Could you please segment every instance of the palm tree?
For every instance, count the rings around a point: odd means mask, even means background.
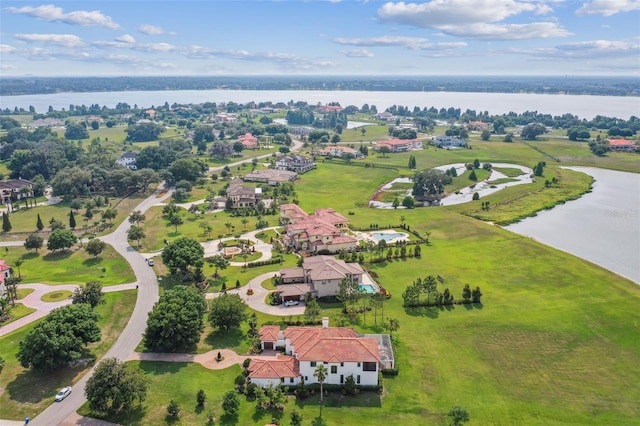
[[[394,318],[388,318],[388,320],[386,324],[385,325],[385,329],[387,329],[392,337],[393,332],[398,330],[400,326],[398,320]]]
[[[19,278],[21,278],[21,274],[20,267],[24,262],[24,260],[22,259],[17,259],[14,263],[15,266],[17,267],[18,271]]]
[[[243,225],[243,230],[246,230],[246,225],[248,222],[249,221],[247,217],[245,216],[243,216],[241,220],[241,222]]]
[[[31,194],[31,189],[27,186],[22,186],[19,190],[20,194],[22,195],[25,200],[25,206],[28,210],[29,207],[28,202],[30,192]]]
[[[225,225],[226,229],[227,227],[228,232],[227,232],[228,234],[231,233],[232,223],[230,222],[226,222]]]
[[[321,390],[321,394],[320,403],[322,406],[323,402],[323,396],[324,398],[323,389],[323,384],[327,377],[328,372],[326,368],[323,364],[319,364],[316,368],[313,374],[317,379],[320,384]]]

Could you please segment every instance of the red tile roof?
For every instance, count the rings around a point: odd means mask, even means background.
[[[380,362],[379,347],[377,340],[373,338],[322,338],[314,342],[310,342],[299,349],[296,346],[296,351],[298,355],[298,360],[303,361],[332,362]]]
[[[625,139],[610,139],[607,143],[611,146],[628,146],[635,145],[633,142]]]
[[[294,378],[300,376],[298,359],[297,361],[296,358],[279,354],[276,359],[270,359],[266,358],[260,359],[252,359],[248,368],[249,372],[249,378],[266,379]]]
[[[280,330],[279,326],[275,325],[266,325],[261,327],[259,333],[259,337],[261,341],[274,341],[278,340],[278,335]]]

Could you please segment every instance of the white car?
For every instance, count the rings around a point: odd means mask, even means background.
[[[285,301],[284,305],[288,307],[289,306],[294,306],[299,304],[299,301],[293,300],[291,301]]]
[[[55,398],[55,402],[59,402],[63,400],[72,392],[72,388],[70,387],[65,387],[58,392]]]
[[[154,266],[154,261],[153,259],[149,259],[148,261],[148,265],[150,266]]]

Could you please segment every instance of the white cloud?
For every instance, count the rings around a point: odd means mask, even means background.
[[[132,47],[136,50],[150,52],[167,52],[176,50],[176,46],[168,43],[148,43],[144,44],[137,44]]]
[[[112,18],[103,14],[99,11],[77,11],[65,13],[62,8],[51,5],[44,5],[36,7],[26,6],[21,8],[9,7],[4,9],[13,14],[21,14],[51,22],[62,22],[73,25],[88,26],[99,26],[111,29],[116,29],[121,28],[117,23],[113,22]]]
[[[340,53],[347,57],[355,58],[374,57],[374,54],[365,49],[359,49],[357,50],[342,50],[338,53]]]
[[[530,56],[540,60],[548,60],[552,59],[561,60],[577,60],[584,61],[585,59],[596,61],[603,58],[628,58],[629,61],[637,61],[637,58],[640,53],[640,43],[636,41],[595,40],[580,42],[568,43],[549,48],[527,49],[509,49],[508,53],[515,53]]]
[[[634,11],[635,10],[640,10],[640,0],[591,0],[593,1],[583,3],[580,9],[576,11],[576,15],[594,15],[611,16],[618,13]]]
[[[16,48],[12,46],[4,44],[0,44],[0,53],[3,54],[14,52],[16,51]]]
[[[534,2],[510,0],[433,0],[422,4],[400,2],[396,3],[389,2],[384,4],[378,11],[378,16],[383,22],[406,25],[439,30],[446,35],[460,37],[501,40],[558,37],[564,37],[572,34],[556,23],[544,22],[521,24],[499,24],[506,19],[524,13],[532,13],[536,15],[542,15],[550,13],[554,10],[545,3],[534,4]]]
[[[428,39],[415,37],[391,36],[379,36],[381,37],[359,38],[334,38],[333,40],[336,44],[359,46],[393,46],[404,47],[410,49],[419,50],[448,49],[465,47],[467,44],[463,42],[437,43],[431,43]]]
[[[115,38],[115,40],[119,42],[126,43],[130,44],[135,43],[135,38],[132,36],[128,34],[125,34],[121,36]]]
[[[150,35],[160,35],[167,34],[167,33],[163,28],[156,26],[148,24],[143,24],[138,27],[138,31],[145,34]]]
[[[15,69],[15,67],[14,65],[6,64],[1,64],[0,67],[1,70],[10,70]]]
[[[15,34],[14,37],[16,39],[28,42],[38,42],[43,43],[54,44],[70,48],[75,48],[83,46],[84,44],[78,36],[69,34]]]

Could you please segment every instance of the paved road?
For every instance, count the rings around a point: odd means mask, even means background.
[[[71,298],[57,302],[44,302],[40,299],[43,295],[52,292],[62,290],[74,291],[78,286],[74,284],[58,285],[50,285],[38,283],[31,283],[29,284],[20,284],[20,288],[30,288],[36,290],[16,303],[21,303],[27,307],[36,309],[36,311],[28,315],[1,327],[0,328],[0,336],[8,334],[20,328],[45,316],[54,309],[72,303]],[[137,283],[133,283],[103,287],[103,293],[134,289]]]
[[[139,286],[136,304],[129,322],[116,342],[106,354],[104,358],[114,357],[126,362],[141,340],[146,324],[147,317],[159,297],[157,278],[152,268],[147,265],[142,256],[129,245],[127,235],[130,224],[126,219],[114,232],[101,239],[109,244],[128,261],[134,271]],[[71,416],[76,417],[75,413],[85,402],[84,389],[86,382],[93,373],[93,369],[74,385],[74,392],[61,403],[54,403],[29,423],[38,426],[46,426],[68,424],[65,420]],[[160,198],[154,194],[138,205],[135,209],[143,212],[172,194],[170,190]],[[78,422],[72,424],[84,424],[85,419],[78,418]]]

